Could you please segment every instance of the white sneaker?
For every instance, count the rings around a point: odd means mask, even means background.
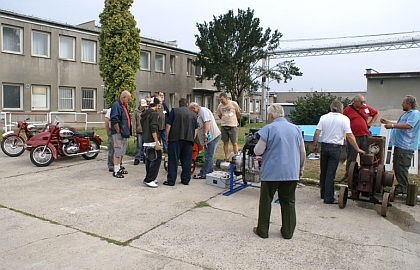
[[[156,178],[153,182],[157,184],[158,184],[158,182]]]
[[[148,183],[148,182],[143,181],[144,184],[150,187],[156,188],[159,186],[153,181]]]

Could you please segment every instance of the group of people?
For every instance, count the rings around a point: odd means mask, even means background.
[[[168,151],[168,169],[167,180],[162,183],[168,186],[175,186],[179,161],[182,167],[181,184],[188,185],[190,181],[192,146],[197,137],[199,144],[204,146],[205,152],[204,164],[196,178],[202,179],[213,170],[213,159],[220,135],[223,141],[225,160],[229,158],[228,145],[231,140],[234,153],[238,151],[237,138],[240,109],[237,103],[228,99],[225,93],[219,94],[220,103],[215,114],[222,120],[220,131],[211,111],[194,102],[189,104],[183,97],[179,101],[179,107],[173,109],[169,112],[163,101],[163,93],[140,101],[140,105],[135,111],[131,122],[126,105],[132,96],[125,90],[119,100],[114,103],[107,114],[106,126],[108,135],[108,146],[112,145],[109,152],[113,159],[108,158],[108,165],[114,176],[120,178],[127,173],[121,162],[126,149],[126,141],[131,135],[131,130],[135,131],[138,145],[135,157],[135,165],[144,160],[146,173],[143,183],[150,187],[158,187],[157,177],[162,157],[161,139],[164,151]],[[304,142],[301,130],[284,118],[284,110],[280,104],[273,104],[267,109],[269,123],[257,132],[258,142],[254,148],[254,154],[262,155],[261,168],[261,184],[259,204],[258,225],[252,231],[263,239],[268,237],[272,202],[276,191],[280,200],[282,225],[280,232],[285,239],[291,239],[296,226],[295,195],[298,180],[303,176],[306,155]],[[370,133],[369,127],[373,125],[379,116],[378,111],[366,105],[363,95],[356,95],[349,106],[343,109],[343,104],[337,99],[330,104],[330,113],[321,116],[314,135],[313,150],[316,154],[319,150],[318,141],[322,131],[322,138],[320,168],[320,196],[326,204],[335,204],[334,189],[334,180],[340,157],[342,146],[347,139],[347,165],[356,160],[358,154],[364,154],[368,149],[367,141]],[[415,151],[417,151],[420,131],[420,113],[417,109],[417,102],[414,96],[408,95],[403,99],[402,106],[404,113],[395,123],[381,117],[380,122],[388,129],[393,129],[389,143],[394,146],[393,165],[398,184],[396,189],[396,193],[407,193],[408,171]],[[162,129],[162,118],[165,118],[165,129]],[[159,115],[161,108],[164,112]]]
[[[108,168],[115,178],[123,178],[128,172],[122,165],[122,159],[126,151],[127,139],[133,135],[137,143],[134,158],[134,166],[141,162],[145,163],[146,173],[143,183],[150,187],[158,187],[157,178],[162,158],[162,152],[168,154],[168,170],[167,179],[162,185],[174,186],[176,181],[178,164],[181,163],[181,183],[185,185],[189,184],[191,177],[192,147],[195,141],[204,147],[204,163],[199,173],[194,176],[195,179],[205,179],[206,175],[213,172],[214,154],[221,134],[224,145],[225,157],[228,158],[228,142],[231,141],[235,154],[237,150],[237,128],[240,109],[236,102],[228,100],[226,93],[221,93],[219,97],[220,102],[217,112],[221,120],[222,132],[218,127],[212,112],[208,109],[194,102],[188,103],[185,98],[179,99],[179,108],[173,108],[170,112],[164,100],[164,95],[161,91],[155,96],[141,99],[131,118],[129,116],[127,107],[132,95],[127,91],[123,91],[119,100],[113,103],[105,116],[105,126],[108,137]]]

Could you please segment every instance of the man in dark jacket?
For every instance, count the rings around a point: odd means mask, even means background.
[[[159,128],[158,115],[157,110],[160,102],[158,98],[155,97],[150,100],[149,108],[142,113],[140,122],[142,127],[144,145],[145,157],[145,161],[146,175],[143,182],[147,186],[155,188],[158,187],[157,178],[161,162],[162,157],[162,153],[160,145],[158,139],[158,134]]]
[[[164,100],[164,96],[163,92],[159,92],[157,97],[158,97],[160,101],[160,105],[157,111],[159,116],[159,141],[162,143],[163,147],[163,152],[166,154],[168,150],[168,146],[166,140],[166,123],[167,117],[169,113],[169,110]]]
[[[123,174],[127,174],[128,172],[120,168],[120,162],[121,158],[125,155],[126,149],[127,140],[131,135],[131,125],[130,116],[128,112],[127,105],[131,98],[131,94],[127,91],[123,91],[120,96],[120,99],[114,102],[111,108],[111,114],[110,118],[111,124],[111,133],[113,138],[114,146],[114,169],[113,176],[119,178],[124,178]]]
[[[181,183],[188,186],[191,176],[192,148],[197,131],[198,126],[196,114],[189,110],[187,106],[188,104],[186,98],[181,98],[179,101],[179,108],[174,108],[170,113],[167,121],[166,128],[168,147],[168,171],[167,180],[162,184],[170,186],[174,186],[176,180],[178,164],[178,160],[180,160],[182,168],[181,177]],[[171,129],[172,126],[177,127]]]

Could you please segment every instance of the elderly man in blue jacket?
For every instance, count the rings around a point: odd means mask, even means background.
[[[296,224],[295,199],[295,192],[298,180],[303,176],[303,172],[306,155],[302,131],[296,126],[288,122],[284,117],[284,110],[280,104],[273,104],[268,109],[268,119],[270,123],[257,132],[260,137],[258,142],[254,149],[254,153],[262,156],[261,171],[262,169],[259,207],[258,226],[253,228],[254,233],[263,238],[268,238],[271,210],[271,206],[274,195],[277,190],[281,208],[282,223],[281,232],[283,238],[288,239],[292,238]]]
[[[121,158],[125,155],[126,151],[127,140],[131,135],[131,125],[130,116],[128,111],[127,106],[131,98],[131,95],[129,91],[123,91],[120,96],[119,100],[115,101],[111,108],[111,114],[110,118],[111,124],[111,132],[114,144],[114,169],[113,176],[119,178],[124,178],[123,174],[129,173],[120,167],[120,162]]]

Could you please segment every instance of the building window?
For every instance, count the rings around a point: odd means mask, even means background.
[[[250,101],[249,105],[250,103],[249,108],[249,112],[252,113],[254,112],[253,107],[254,109],[254,104],[253,100],[250,100]]]
[[[23,89],[22,85],[7,84],[3,84],[2,99],[3,102],[2,107],[3,109],[14,110],[23,110]]]
[[[201,66],[195,66],[195,76],[201,76],[202,74],[202,70]]]
[[[164,72],[164,65],[165,55],[156,53],[155,56],[155,71],[158,72]]]
[[[32,86],[32,91],[31,102],[32,110],[49,110],[50,106],[50,87],[48,86]]]
[[[173,74],[175,73],[175,62],[176,56],[174,55],[170,55],[170,73]]]
[[[74,109],[74,88],[64,87],[59,87],[58,95],[59,93],[58,109],[62,111],[73,111]]]
[[[21,54],[23,53],[23,31],[21,28],[17,28],[8,26],[3,26],[2,29],[2,51],[7,52],[9,52]]]
[[[62,59],[71,60],[75,60],[75,38],[63,36],[60,36],[59,39],[59,58]]]
[[[96,93],[95,89],[82,89],[82,110],[95,110],[96,98]]]
[[[260,101],[255,101],[255,112],[258,113],[260,112]]]
[[[50,34],[48,33],[33,31],[32,34],[32,55],[34,56],[49,57],[50,55]]]
[[[187,76],[191,76],[192,74],[192,59],[187,59]]]
[[[248,112],[248,102],[246,99],[244,103],[243,101],[244,104],[243,105],[242,112]]]
[[[212,106],[211,108],[212,104],[212,97],[210,96],[206,96],[206,102],[205,107],[212,111]]]
[[[195,96],[195,102],[200,106],[202,106],[202,96]]]
[[[140,69],[145,70],[150,70],[150,52],[145,51],[141,51],[140,54]]]
[[[96,63],[96,42],[88,40],[82,40],[82,62],[95,63]]]

